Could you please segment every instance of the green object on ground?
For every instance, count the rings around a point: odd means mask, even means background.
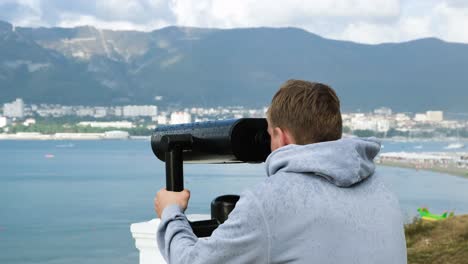
[[[454,212],[450,212],[450,214],[449,215],[447,211],[442,214],[436,214],[430,213],[428,209],[424,207],[421,208],[418,208],[417,211],[419,212],[421,219],[431,221],[437,221],[446,219],[446,218],[454,216]]]

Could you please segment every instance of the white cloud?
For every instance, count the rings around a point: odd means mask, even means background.
[[[100,29],[125,30],[129,30],[150,31],[156,28],[160,28],[170,25],[166,22],[161,20],[155,20],[149,21],[144,24],[139,24],[124,20],[102,20],[97,18],[93,16],[70,14],[65,13],[61,15],[61,21],[55,26],[64,27],[74,27],[86,25],[91,25]]]
[[[335,35],[331,35],[330,37],[338,39],[349,40],[360,42],[373,44],[385,42],[397,42],[406,41],[432,36],[430,29],[430,19],[427,17],[405,17],[398,20],[397,22],[389,24],[381,24],[365,22],[351,23],[340,33]]]
[[[310,1],[296,0],[282,1],[260,0],[245,0],[241,1],[223,0],[171,0],[170,6],[176,18],[177,24],[184,25],[208,27],[234,27],[257,26],[278,26],[308,24],[320,19],[333,17],[344,18],[358,17],[371,18],[394,17],[399,15],[400,6],[398,0],[316,0]]]
[[[18,25],[27,25],[34,24],[40,26],[44,25],[44,24],[41,18],[42,12],[40,5],[40,0],[0,0],[0,19],[4,18],[5,19]]]
[[[138,22],[142,19],[147,19],[152,17],[152,13],[157,13],[158,9],[164,8],[164,1],[160,0],[108,0],[102,1],[96,1],[95,5],[96,9],[96,14],[103,16],[108,19],[112,19],[129,20],[134,22]]]
[[[17,26],[35,27],[40,26],[60,26],[67,27],[87,25],[109,29],[118,29],[152,30],[172,24],[171,20],[172,16],[166,0],[86,0],[74,1],[52,0],[0,0],[0,18],[11,22]]]
[[[57,26],[70,27],[82,25],[89,25],[109,29],[131,29],[148,31],[170,25],[225,28],[271,26],[269,27],[284,27],[289,26],[300,27],[325,37],[368,43],[397,42],[426,37],[437,37],[449,41],[468,42],[468,19],[468,0],[274,0],[115,0],[86,0],[74,1],[52,0],[0,0],[0,18],[21,26]]]
[[[423,12],[416,14],[403,14],[397,20],[390,23],[373,23],[368,21],[351,23],[345,27],[343,31],[330,36],[334,38],[369,43],[396,42],[407,41],[427,37],[436,37],[453,42],[468,42],[468,31],[464,30],[468,25],[468,5],[461,7],[452,3],[444,2],[438,2]]]
[[[434,25],[434,30],[438,36],[444,39],[452,41],[468,43],[468,31],[466,30],[468,27],[468,3],[465,2],[465,6],[454,5],[450,5],[447,3],[442,3],[438,5],[434,8],[434,21],[436,25]]]

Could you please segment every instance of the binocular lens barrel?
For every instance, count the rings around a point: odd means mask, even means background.
[[[193,163],[237,163],[241,162],[256,163],[264,162],[270,153],[270,139],[267,129],[267,121],[263,118],[244,118],[240,119],[193,123],[177,125],[163,126],[156,128],[151,139],[151,144],[154,154],[162,161],[166,161],[166,154],[169,140],[168,137],[172,137],[173,141],[185,139],[185,141],[179,144],[183,151],[183,161]]]

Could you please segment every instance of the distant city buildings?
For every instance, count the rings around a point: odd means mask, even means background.
[[[427,121],[427,117],[426,114],[418,113],[416,115],[415,113],[414,121],[419,122],[425,122]]]
[[[29,119],[26,119],[23,123],[24,126],[28,126],[36,124],[36,120],[32,118],[27,118]]]
[[[76,109],[70,106],[52,105],[47,105],[43,104],[41,105],[31,105],[30,109],[31,114],[34,113],[42,117],[54,117],[69,116],[73,115],[80,116],[84,116]]]
[[[426,117],[427,121],[432,122],[439,122],[443,121],[443,111],[427,111],[426,113]]]
[[[102,118],[107,116],[108,114],[108,109],[105,107],[95,107],[94,112],[94,117],[97,118]]]
[[[157,108],[156,106],[144,105],[127,105],[129,106],[124,106],[122,112],[123,112],[123,116],[128,117],[136,117],[143,116],[152,117],[157,115]]]
[[[383,133],[385,133],[393,129],[397,131],[419,134],[430,133],[434,133],[437,128],[444,129],[453,129],[468,128],[468,121],[445,120],[443,111],[439,111],[431,110],[424,113],[416,113],[413,116],[407,113],[395,113],[389,108],[382,107],[374,110],[372,113],[342,113],[343,122],[343,126],[348,128],[352,131],[361,130],[368,130]]]
[[[169,121],[167,117],[167,113],[162,113],[152,119],[152,121],[154,121],[159,125],[166,125],[170,122]]]
[[[84,107],[82,108],[78,108],[76,111],[76,115],[81,117],[90,116],[94,116],[95,111],[94,110],[92,107]]]
[[[392,115],[392,110],[390,108],[386,107],[380,107],[382,108],[378,108],[374,110],[374,114],[379,115],[383,115],[387,116]]]
[[[192,118],[190,113],[186,112],[173,112],[170,117],[170,124],[173,125],[177,124],[190,123],[192,122]]]
[[[415,114],[414,120],[418,122],[439,122],[443,121],[443,111],[428,111],[425,113],[419,113]]]
[[[373,115],[369,116],[362,113],[353,114],[343,115],[343,125],[350,128],[352,130],[370,130],[380,132],[387,132],[390,128],[394,126],[394,121],[383,116],[379,115]]]
[[[102,106],[74,106],[52,105],[42,104],[40,105],[31,105],[27,110],[28,115],[36,114],[42,117],[59,117],[66,116],[89,117],[97,118],[116,117],[134,118],[143,117],[153,117],[157,115],[157,106],[142,105],[142,106],[135,105],[106,107]]]
[[[0,128],[8,132],[10,124],[20,124],[24,126],[32,126],[39,119],[66,117],[65,120],[77,120],[72,122],[80,126],[88,126],[96,128],[105,128],[128,129],[139,127],[153,128],[162,125],[166,125],[208,121],[213,120],[234,119],[248,117],[260,118],[265,116],[267,108],[250,109],[241,106],[215,107],[169,108],[159,111],[156,105],[94,106],[69,106],[53,104],[36,104],[28,105],[24,103],[22,99],[18,98],[13,102],[3,104],[3,116],[0,116]],[[426,134],[442,135],[449,130],[457,130],[450,135],[457,135],[464,131],[468,130],[468,121],[458,120],[444,120],[444,111],[431,110],[421,113],[396,113],[387,107],[381,107],[367,113],[342,113],[343,125],[347,133],[354,133],[358,131],[364,131],[363,135],[369,135],[369,131],[377,132],[386,136],[390,131],[390,135],[402,135],[409,136]]]
[[[21,98],[17,98],[16,100],[10,103],[5,103],[3,107],[3,112],[4,116],[12,118],[23,118],[24,116],[24,103],[22,99]]]
[[[240,106],[230,107],[203,108],[199,107],[180,109],[173,109],[159,113],[156,105],[136,105],[114,106],[107,107],[103,106],[69,106],[53,104],[39,104],[25,105],[23,102],[23,118],[28,117],[37,117],[49,118],[72,116],[82,119],[90,117],[97,119],[118,119],[123,120],[127,119],[134,120],[140,118],[150,118],[153,123],[158,125],[177,124],[191,122],[199,122],[217,119],[227,119],[247,117],[264,117],[266,108],[256,109],[248,109]]]

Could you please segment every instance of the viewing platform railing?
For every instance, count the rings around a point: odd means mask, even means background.
[[[135,223],[130,226],[130,230],[135,241],[136,248],[139,250],[139,264],[164,264],[166,263],[163,257],[160,253],[156,239],[156,235],[158,227],[160,223],[160,219],[158,218],[145,222]],[[190,221],[206,220],[211,218],[210,215],[197,214],[193,214],[187,216]]]

